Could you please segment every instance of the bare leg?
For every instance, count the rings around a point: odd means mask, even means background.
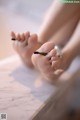
[[[80,6],[79,4],[62,4],[60,1],[56,0],[55,0],[51,7],[50,8],[50,9],[46,17],[45,18],[40,30],[39,35],[39,41],[43,43],[44,43],[50,39],[53,35],[55,35],[56,32],[61,29],[64,25],[70,21],[70,19],[74,18],[75,14],[79,14]]]
[[[79,19],[79,15],[75,15],[73,19],[72,17],[71,21],[70,19],[69,22],[62,27],[58,32],[56,32],[55,36],[54,34],[51,40],[51,42],[52,40],[55,45],[56,45],[56,44],[61,46],[62,47],[67,43],[65,42],[69,42],[67,41],[71,39],[70,38],[72,35],[78,23]],[[34,59],[33,62],[35,62]],[[48,45],[47,47],[49,47]]]
[[[31,37],[29,34],[28,38],[25,34],[19,35],[11,34],[11,36],[17,38],[18,42],[17,40],[17,46],[15,42],[14,44],[14,47],[19,54],[21,58],[25,64],[26,65],[30,66],[31,68],[33,65],[31,59],[31,57],[34,51],[39,48],[42,44],[49,40],[52,36],[53,35],[67,23],[69,22],[72,17],[73,19],[73,17],[75,14],[76,12],[78,15],[78,12],[77,12],[79,8],[79,6],[74,4],[72,5],[70,5],[62,4],[57,1],[55,1],[50,10],[49,15],[47,21],[45,19],[44,23],[45,21],[45,24],[43,24],[41,29],[39,33],[38,39],[32,35]],[[55,10],[56,6],[57,8],[55,12]],[[34,40],[35,44],[33,42]],[[41,44],[38,43],[41,42]]]
[[[80,55],[80,22],[77,26],[77,27],[73,35],[70,40],[67,44],[62,50],[63,56],[62,58],[56,57],[56,52],[53,48],[54,46],[54,42],[48,42],[42,45],[38,50],[38,51],[43,52],[47,52],[48,54],[47,56],[35,55],[33,54],[32,58],[33,62],[34,65],[37,66],[37,67],[45,78],[48,79],[50,79],[54,80],[59,77],[62,73],[63,71],[61,70],[66,70],[70,65],[73,60],[76,56]]]
[[[68,41],[69,39],[70,41],[70,38],[72,35],[75,29],[77,24],[78,24],[79,19],[79,15],[75,15],[74,18],[73,18],[66,24],[54,35],[53,36],[51,39],[53,41],[54,41],[55,44],[60,46],[63,47]]]

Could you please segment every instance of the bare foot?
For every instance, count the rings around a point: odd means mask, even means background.
[[[67,56],[64,52],[63,55],[62,59],[61,57],[60,59],[59,54],[57,56],[57,52],[54,48],[54,46],[55,46],[53,42],[48,42],[44,44],[36,51],[42,52],[46,52],[49,53],[45,56],[34,54],[32,56],[32,61],[35,67],[39,68],[38,69],[46,79],[53,80],[59,79],[58,78],[64,71],[65,70],[68,68],[71,62],[71,60],[70,62],[68,58],[67,60]]]
[[[26,66],[27,64],[27,66],[32,68],[33,66],[31,59],[31,57],[34,51],[40,47],[40,44],[38,42],[38,38],[36,34],[34,34],[30,35],[30,32],[28,32],[21,34],[17,34],[13,32],[11,32],[11,37],[17,40],[13,42],[13,46],[16,51],[17,51],[20,56],[22,60],[25,64]]]

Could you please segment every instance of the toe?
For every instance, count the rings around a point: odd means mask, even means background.
[[[16,35],[12,30],[11,35],[11,37],[16,39]]]
[[[24,41],[25,39],[25,37],[24,32],[21,36],[21,41]]]
[[[30,36],[30,33],[28,32],[24,33],[20,36],[20,37],[22,44],[21,42],[21,46],[26,47],[28,44],[28,40]]]
[[[44,43],[38,50],[41,52],[46,52],[47,53],[51,51],[54,47],[55,46],[53,42],[46,42],[48,43]]]
[[[38,40],[38,36],[35,34],[34,34],[30,36],[28,40],[28,45],[31,46],[34,44],[36,44]]]
[[[20,34],[17,34],[16,39],[19,41],[21,41],[21,37]]]
[[[24,33],[25,40],[28,40],[30,36],[30,32],[25,32],[27,33]]]
[[[55,70],[59,68],[60,66],[59,62],[57,61],[52,61],[52,66]]]
[[[56,75],[60,75],[65,71],[63,69],[59,69],[55,71],[54,74]]]
[[[51,58],[56,56],[56,50],[54,49],[52,49],[47,55],[46,57],[50,60]]]
[[[48,42],[44,44],[36,51],[43,52],[50,52],[54,47],[54,43],[52,42]],[[43,62],[43,63],[47,61],[48,62],[47,58],[44,56],[44,57],[38,54],[33,54],[32,57],[32,61],[35,66],[37,66],[37,62],[39,62],[44,61]],[[49,64],[51,65],[50,61]],[[38,36],[34,36],[36,37]],[[32,39],[31,37],[30,39]],[[36,38],[36,39],[37,39],[38,38]],[[31,41],[32,43],[32,40]],[[34,40],[33,39],[33,41],[34,41]],[[43,59],[44,59],[45,60],[43,60]],[[42,61],[40,61],[40,60],[41,60]]]
[[[51,56],[51,61],[57,61],[59,58],[56,56],[52,57]]]

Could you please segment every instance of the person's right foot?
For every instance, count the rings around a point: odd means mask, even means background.
[[[28,32],[24,33],[21,35],[22,34],[17,34],[13,32],[11,32],[11,37],[14,39],[16,39],[13,44],[14,49],[17,51],[23,61],[27,66],[32,68],[33,66],[31,59],[31,57],[34,51],[40,47],[40,44],[38,42],[38,38],[36,34],[30,35],[30,33]]]
[[[47,42],[41,46],[37,51],[39,52],[43,52],[48,54],[45,56],[37,54],[33,54],[32,57],[32,61],[34,65],[42,74],[46,79],[50,80],[54,80],[58,79],[61,74],[68,68],[71,62],[70,58],[67,58],[67,54],[65,53],[63,53],[63,55],[60,59],[59,54],[57,56],[57,50],[56,52],[54,42]]]

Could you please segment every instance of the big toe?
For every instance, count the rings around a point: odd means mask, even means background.
[[[54,48],[55,44],[52,42],[47,42],[43,44],[38,50],[39,52],[43,52],[48,53]]]
[[[36,51],[48,53],[54,48],[54,43],[52,42],[48,42],[44,44]],[[35,67],[38,67],[38,60],[39,62],[41,58],[40,55],[36,54],[33,54],[32,57],[32,61]]]

